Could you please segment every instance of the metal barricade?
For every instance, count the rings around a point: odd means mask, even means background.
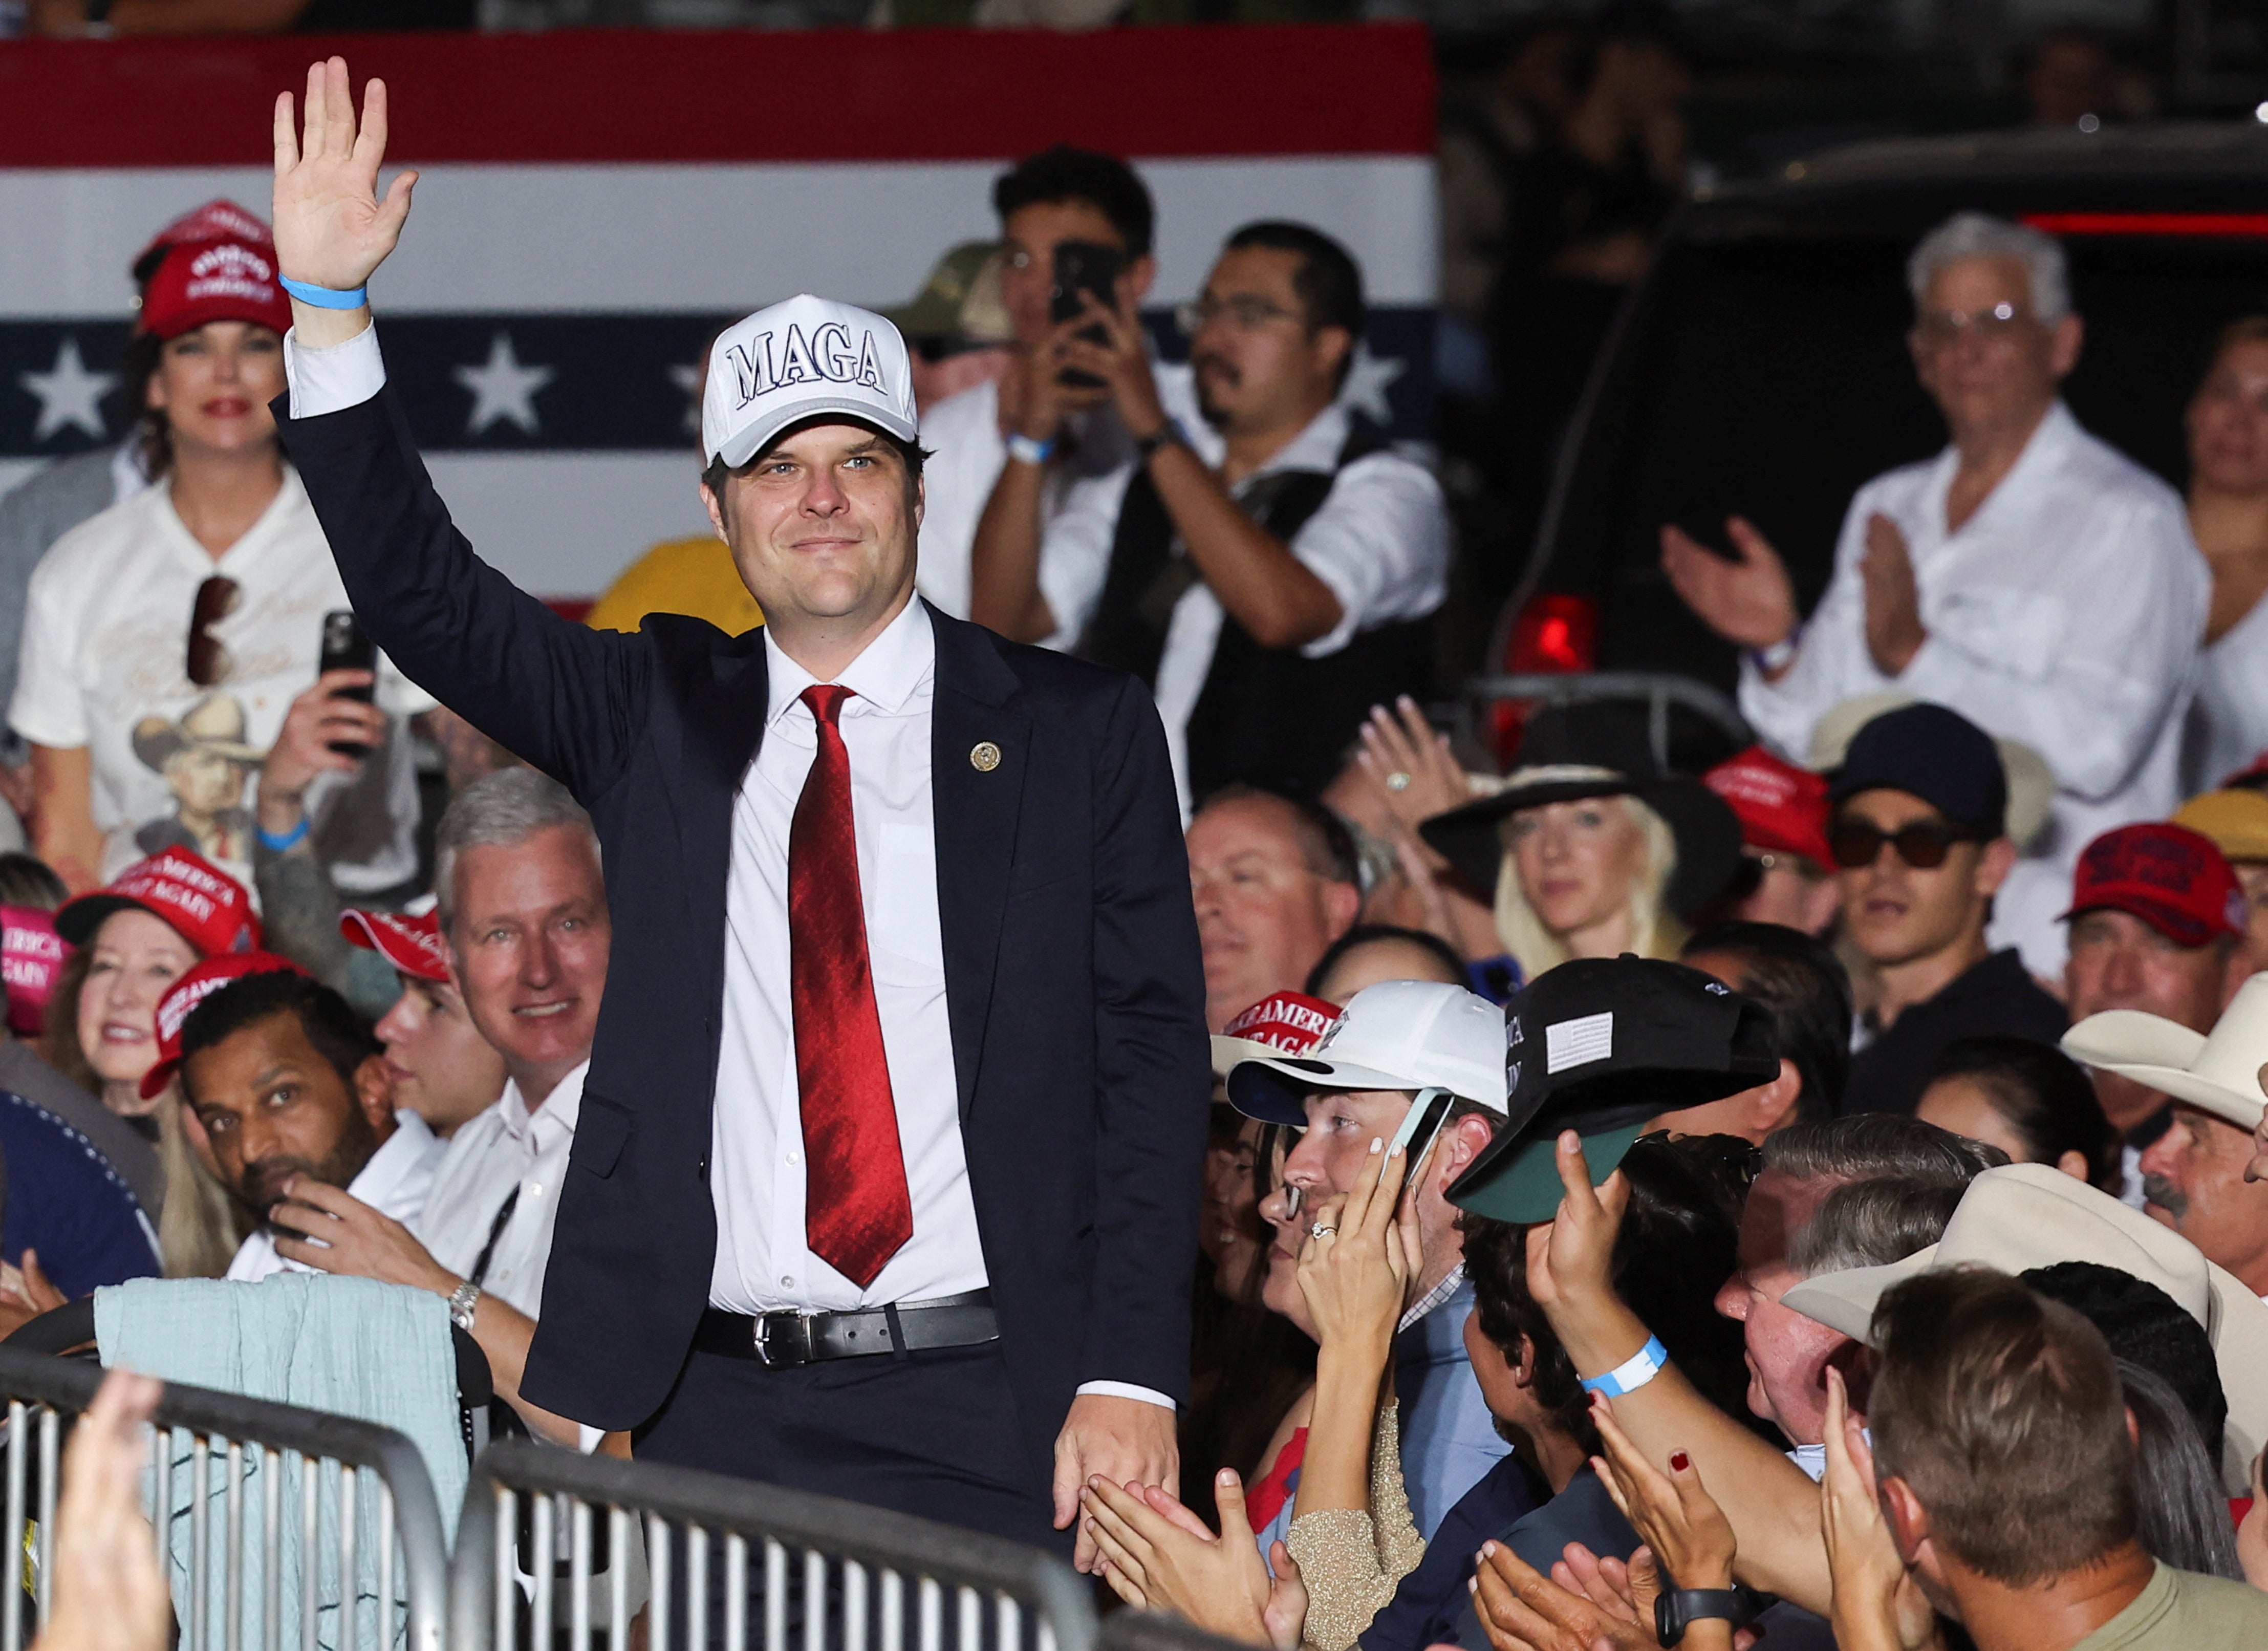
[[[1160,1610],[1119,1610],[1103,1619],[1098,1639],[1098,1651],[1250,1651],[1241,1642],[1223,1638],[1194,1625],[1180,1616]]]
[[[451,1651],[556,1651],[563,1637],[571,1651],[585,1651],[600,1632],[608,1651],[631,1651],[634,1621],[644,1617],[643,1651],[723,1646],[725,1651],[1094,1651],[1097,1628],[1089,1585],[1059,1559],[1018,1544],[850,1502],[692,1470],[578,1453],[515,1440],[492,1444],[475,1464],[458,1529],[453,1575]],[[566,1551],[564,1599],[552,1581],[557,1552]],[[641,1553],[646,1600],[635,1598]],[[601,1539],[608,1563],[594,1563]]]
[[[151,1463],[144,1476],[160,1566],[172,1583],[181,1651],[443,1651],[449,1576],[447,1546],[434,1489],[416,1445],[397,1431],[359,1420],[168,1382],[158,1404]],[[7,1542],[24,1551],[37,1625],[44,1628],[52,1608],[52,1556],[64,1418],[85,1411],[104,1375],[94,1363],[0,1347],[0,1396],[6,1403],[4,1475]],[[0,1588],[0,1651],[22,1651],[27,1641],[24,1588]]]

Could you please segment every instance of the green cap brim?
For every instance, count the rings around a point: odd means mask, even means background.
[[[1494,1170],[1470,1186],[1451,1188],[1449,1200],[1458,1207],[1485,1218],[1516,1225],[1530,1225],[1554,1220],[1565,1193],[1556,1164],[1556,1136],[1547,1136],[1521,1145],[1499,1161]],[[1646,1127],[1644,1121],[1580,1136],[1581,1148],[1594,1187],[1609,1177]]]

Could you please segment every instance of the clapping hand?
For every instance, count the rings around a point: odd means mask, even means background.
[[[1939,1641],[1935,1615],[1898,1551],[1881,1509],[1871,1448],[1857,1419],[1850,1411],[1842,1374],[1830,1366],[1826,1372],[1828,1392],[1824,1432],[1826,1468],[1822,1483],[1822,1525],[1833,1586],[1832,1617],[1836,1640],[1842,1651],[1917,1651]]]
[[[1273,1544],[1269,1561],[1263,1565],[1248,1521],[1241,1477],[1226,1469],[1216,1478],[1216,1499],[1223,1526],[1218,1537],[1186,1507],[1161,1488],[1129,1485],[1123,1489],[1097,1476],[1082,1493],[1081,1506],[1108,1582],[1124,1603],[1138,1609],[1171,1610],[1204,1630],[1270,1651],[1297,1651],[1305,1625],[1307,1595],[1297,1567],[1281,1541]]]
[[[394,249],[409,211],[416,173],[409,171],[396,177],[382,199],[375,189],[387,141],[387,99],[384,82],[373,78],[366,84],[362,117],[357,125],[346,63],[335,56],[309,67],[306,92],[304,136],[294,130],[292,95],[279,93],[274,114],[275,180],[273,201],[274,233],[283,274],[298,280],[342,291],[358,289]]]
[[[1652,1465],[1616,1424],[1610,1398],[1594,1393],[1591,1404],[1592,1419],[1600,1434],[1604,1456],[1592,1459],[1594,1469],[1627,1519],[1679,1588],[1716,1589],[1731,1588],[1736,1545],[1734,1533],[1721,1507],[1709,1493],[1685,1451],[1671,1455],[1668,1478]]]
[[[1394,816],[1412,829],[1426,820],[1473,800],[1464,768],[1455,755],[1447,736],[1432,727],[1415,700],[1403,695],[1393,707],[1374,706],[1360,731],[1361,745],[1354,758],[1359,769],[1377,785]]]
[[[1783,641],[1795,630],[1798,617],[1793,586],[1782,561],[1768,541],[1745,519],[1736,516],[1727,520],[1727,530],[1735,555],[1732,560],[1718,554],[1673,525],[1661,528],[1661,565],[1673,587],[1690,608],[1721,638],[1742,648],[1764,649]]]
[[[1889,518],[1878,512],[1869,516],[1860,570],[1866,601],[1866,635],[1870,656],[1881,673],[1893,677],[1902,674],[1928,638],[1920,618],[1917,579],[1904,535]]]

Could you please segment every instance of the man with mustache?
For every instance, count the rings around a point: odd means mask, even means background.
[[[1201,425],[1186,429],[1167,412],[1174,371],[1154,368],[1129,294],[1058,328],[1046,347],[1064,367],[1101,380],[1137,452],[1132,461],[1078,490],[1037,543],[981,533],[973,553],[973,618],[1015,639],[1044,643],[1136,674],[1153,689],[1168,735],[1183,808],[1233,779],[1320,791],[1371,709],[1429,681],[1431,645],[1424,623],[1445,596],[1448,534],[1441,492],[1429,472],[1395,453],[1340,400],[1364,322],[1361,272],[1339,244],[1307,225],[1262,221],[1233,232],[1183,322]]]

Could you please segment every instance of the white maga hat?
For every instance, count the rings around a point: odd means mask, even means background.
[[[906,348],[895,327],[878,313],[806,294],[757,312],[720,334],[711,348],[703,406],[703,444],[706,458],[734,468],[749,461],[787,427],[821,416],[838,415],[910,442],[917,438],[917,422]]]
[[[2268,972],[2247,979],[2207,1036],[2160,1016],[2134,1010],[2107,1010],[2087,1017],[2063,1035],[2060,1046],[2066,1055],[2088,1066],[2113,1072],[2209,1112],[2243,1130],[2257,1130],[2268,1104],[2258,1074],[2268,1059]]]
[[[2088,1262],[2121,1271],[2161,1289],[2206,1330],[2228,1406],[2222,1470],[2232,1487],[2246,1485],[2251,1458],[2268,1440],[2268,1307],[2232,1274],[2210,1261],[2190,1241],[2122,1202],[2049,1165],[2018,1163],[1987,1170],[1972,1180],[1938,1243],[1896,1263],[1819,1274],[1786,1291],[1786,1305],[1860,1342],[1869,1342],[1875,1306],[1889,1289],[1924,1271],[1980,1264],[2012,1275],[2066,1262]]]

